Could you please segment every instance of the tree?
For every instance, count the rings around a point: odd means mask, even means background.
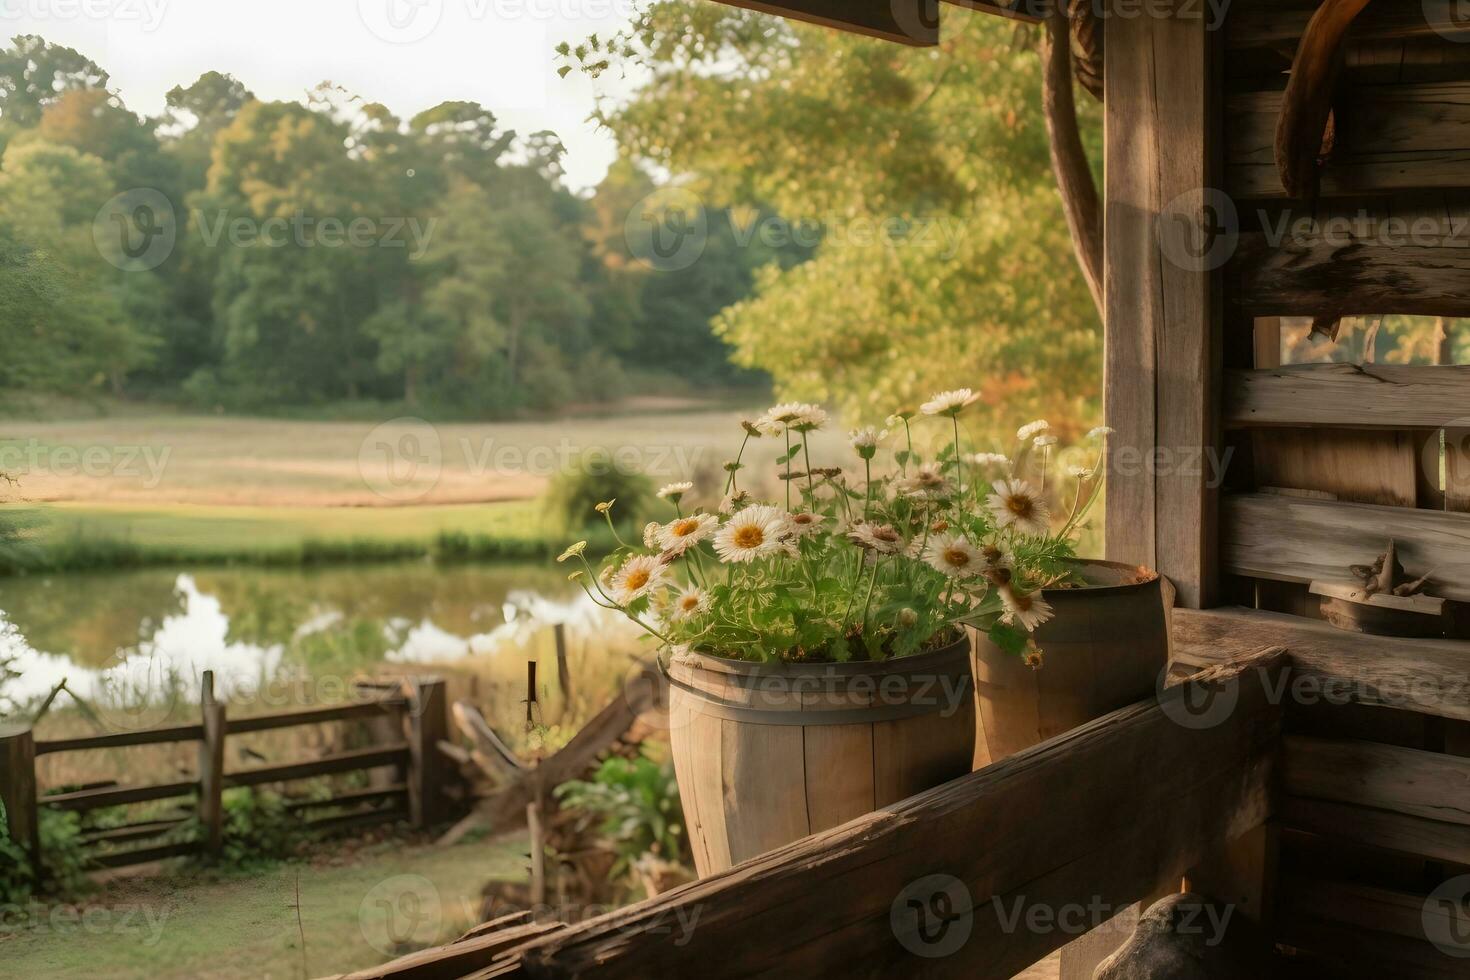
[[[0,120],[17,127],[33,127],[46,107],[68,92],[106,88],[109,75],[95,63],[73,49],[49,43],[36,35],[21,35],[12,39],[12,48],[0,50]]]
[[[940,49],[922,52],[695,0],[663,0],[648,7],[627,33],[562,53],[595,76],[618,66],[646,70],[650,81],[631,99],[605,101],[597,114],[632,156],[676,176],[710,205],[768,205],[791,222],[821,230],[815,259],[786,269],[767,267],[758,276],[755,297],[734,305],[719,318],[716,329],[735,346],[739,363],[767,370],[786,397],[830,399],[857,416],[872,417],[893,401],[914,403],[931,390],[973,383],[986,393],[980,423],[997,433],[1023,415],[1052,414],[1080,425],[1098,413],[1101,348],[1097,315],[1076,269],[1050,169],[1034,31],[947,7],[952,29]],[[1088,107],[1085,134],[1094,158],[1098,150],[1097,113]]]

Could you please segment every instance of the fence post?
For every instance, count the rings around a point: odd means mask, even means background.
[[[203,735],[199,752],[199,797],[197,813],[203,833],[202,845],[205,853],[218,854],[222,844],[223,820],[222,797],[224,773],[224,747],[226,728],[226,705],[215,700],[213,671],[204,671],[201,690],[201,710]]]
[[[423,678],[415,677],[405,681],[405,692],[409,702],[406,722],[410,761],[408,783],[411,821],[415,827],[422,828],[441,822],[447,814],[443,791],[448,775],[446,760],[437,747],[439,741],[449,739],[448,709],[446,682],[441,678],[431,677]]]
[[[20,844],[30,855],[33,867],[40,870],[40,852],[34,736],[28,724],[0,724],[0,799],[4,803],[10,838]]]

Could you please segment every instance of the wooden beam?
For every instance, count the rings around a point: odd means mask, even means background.
[[[938,0],[720,0],[730,5],[839,30],[915,46],[934,46],[939,41],[939,21]]]
[[[529,920],[526,913],[517,913],[471,930],[457,942],[441,947],[411,953],[383,965],[364,969],[335,980],[455,980],[488,968],[504,952],[528,941],[565,931],[567,925],[557,922],[538,922]]]
[[[1356,196],[1379,195],[1402,190],[1463,187],[1470,158],[1470,83],[1460,81],[1401,85],[1359,85],[1346,90],[1337,105],[1331,161],[1322,175],[1322,193],[1328,196]],[[1251,91],[1229,96],[1226,106],[1226,189],[1237,198],[1279,198],[1287,196],[1272,154],[1274,131],[1283,106],[1283,92]]]
[[[197,724],[186,724],[135,731],[118,732],[62,739],[38,740],[35,746],[36,756],[103,748],[114,748],[198,740],[203,738],[203,727]]]
[[[372,721],[386,717],[394,717],[403,710],[407,702],[401,696],[364,702],[358,702],[321,708],[228,719],[227,733],[232,735],[340,721]]]
[[[1039,23],[1044,17],[1051,5],[1045,0],[947,0],[949,3],[979,12],[992,14],[1029,23]]]
[[[1172,625],[1172,657],[1177,661],[1201,667],[1231,662],[1268,643],[1285,646],[1292,657],[1294,696],[1329,704],[1356,703],[1403,709],[1447,718],[1470,719],[1470,643],[1453,640],[1416,640],[1371,636],[1341,631],[1321,622],[1290,615],[1246,609],[1233,608],[1199,611],[1175,610]]]
[[[1349,566],[1371,562],[1391,538],[1397,541],[1406,570],[1417,576],[1434,571],[1429,593],[1437,597],[1462,601],[1470,600],[1470,514],[1325,501],[1268,494],[1229,495],[1222,503],[1222,556],[1225,569],[1232,574],[1299,583],[1352,581]]]
[[[40,805],[71,811],[87,811],[100,808],[186,796],[194,796],[197,792],[199,783],[192,781],[180,781],[172,783],[143,786],[126,786],[114,788],[85,790],[51,794],[41,797]]]
[[[1470,826],[1470,759],[1444,754],[1367,741],[1288,736],[1285,741],[1283,768],[1285,791],[1295,796],[1370,807],[1438,821]]]
[[[1182,607],[1210,605],[1215,589],[1215,496],[1200,468],[1149,465],[1157,448],[1174,460],[1218,449],[1217,424],[1212,412],[1219,383],[1219,285],[1211,257],[1215,217],[1207,189],[1214,187],[1216,106],[1212,103],[1213,32],[1199,15],[1139,16],[1131,5],[1105,17],[1106,212],[1105,229],[1105,412],[1111,428],[1105,547],[1109,558],[1156,567],[1177,586]]]
[[[409,757],[409,747],[405,742],[396,745],[372,747],[333,754],[319,759],[300,762],[251,768],[225,774],[223,784],[227,788],[258,785],[352,771],[405,762]]]
[[[1212,845],[1256,827],[1269,816],[1281,717],[1267,692],[1283,680],[1284,657],[1270,650],[1117,712],[972,774],[824,833],[801,840],[716,875],[507,953],[506,972],[535,978],[680,976],[747,977],[774,973],[815,978],[883,977],[931,973],[942,961],[944,975],[1009,979],[1092,924],[1082,911],[1069,928],[1017,928],[1010,915],[1077,913],[1087,906],[1115,910],[1145,896],[1159,880],[1180,873]],[[934,952],[917,934],[917,909],[946,910],[957,939],[946,944],[941,962],[909,951]],[[1181,724],[1208,690],[1230,692],[1233,710],[1222,711],[1217,724]],[[953,906],[924,904],[945,888]],[[1005,841],[1004,846],[976,847],[977,840]],[[1143,765],[1152,778],[1136,778]]]
[[[1470,316],[1470,242],[1448,236],[1411,234],[1412,224],[1407,223],[1396,235],[1360,235],[1351,227],[1337,229],[1331,234],[1286,232],[1275,246],[1268,232],[1243,232],[1228,268],[1234,302],[1244,315],[1338,317],[1376,314],[1406,314],[1455,317]]]
[[[1429,366],[1326,364],[1284,366],[1269,370],[1235,370],[1225,374],[1224,421],[1227,426],[1346,427],[1376,429],[1440,428],[1470,419],[1470,366]]]
[[[1470,827],[1360,806],[1286,796],[1282,806],[1282,824],[1292,829],[1304,831],[1342,842],[1450,862],[1463,865],[1470,864]]]
[[[1470,24],[1459,12],[1456,0],[1392,0],[1371,5],[1359,17],[1354,32],[1359,37],[1380,40],[1412,38],[1439,38],[1452,41],[1470,38]],[[1261,3],[1243,4],[1230,11],[1225,23],[1226,44],[1233,49],[1256,47],[1275,47],[1285,43],[1294,44],[1304,33],[1308,23],[1320,4],[1320,0],[1271,0]]]

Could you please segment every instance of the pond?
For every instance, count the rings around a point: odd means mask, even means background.
[[[145,570],[0,579],[0,656],[15,656],[20,675],[10,692],[23,698],[43,696],[64,679],[69,689],[105,712],[123,699],[135,712],[143,702],[157,702],[156,718],[128,717],[129,729],[167,719],[173,701],[194,702],[203,670],[215,671],[217,691],[237,703],[256,702],[255,710],[280,710],[347,697],[351,679],[371,674],[452,671],[496,678],[505,683],[524,677],[527,660],[551,660],[546,676],[556,677],[551,625],[564,623],[572,659],[579,667],[640,648],[630,626],[595,606],[554,564],[437,565],[416,562],[312,569],[213,568]]]

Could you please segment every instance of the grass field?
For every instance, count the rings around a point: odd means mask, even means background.
[[[280,865],[248,875],[233,875],[210,881],[171,875],[113,881],[76,908],[52,905],[30,916],[27,909],[9,909],[0,924],[0,973],[8,977],[43,977],[54,980],[189,980],[206,976],[223,980],[292,980],[336,974],[375,965],[411,949],[451,940],[477,922],[481,889],[489,879],[518,880],[525,878],[525,839],[510,837],[491,842],[463,843],[448,849],[390,841],[349,854],[328,850],[309,863]],[[295,909],[298,882],[300,891],[300,923]]]
[[[553,475],[576,468],[590,455],[645,473],[658,482],[694,478],[718,496],[722,462],[734,455],[742,438],[739,409],[645,399],[606,414],[537,421],[432,424],[419,419],[316,421],[137,413],[56,421],[0,420],[0,470],[16,481],[0,485],[0,508],[26,524],[31,551],[9,567],[60,570],[176,563],[256,562],[285,564],[420,557],[534,558],[561,547],[560,532],[545,529],[537,499]],[[767,471],[781,447],[770,441],[747,453],[753,472]],[[843,452],[842,434],[833,430],[813,440],[814,454]]]

